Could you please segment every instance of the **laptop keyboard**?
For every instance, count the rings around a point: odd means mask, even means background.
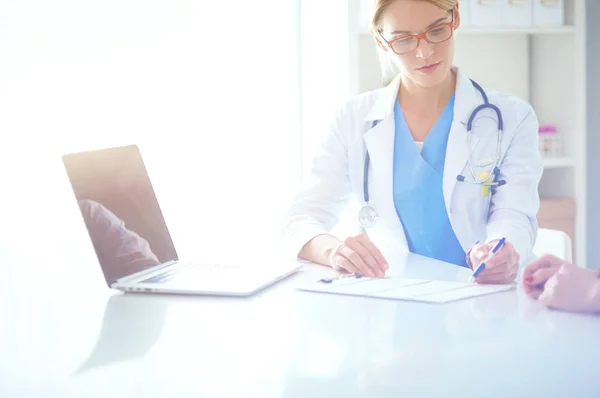
[[[144,280],[139,283],[163,283],[174,280],[176,278],[191,278],[197,275],[220,273],[226,273],[240,267],[240,264],[230,264],[210,263],[204,264],[182,263],[169,270]]]

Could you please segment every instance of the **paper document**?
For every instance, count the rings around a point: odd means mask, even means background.
[[[329,281],[325,283],[320,281],[299,288],[300,290],[335,294],[357,296],[437,303],[442,303],[479,296],[511,290],[515,285],[483,285],[472,283],[439,281],[402,278],[357,278],[351,277]]]

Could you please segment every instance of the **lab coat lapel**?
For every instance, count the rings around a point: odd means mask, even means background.
[[[393,198],[394,144],[395,137],[394,108],[400,82],[399,76],[386,88],[381,92],[368,115],[366,121],[370,127],[373,123],[377,124],[364,134],[365,145],[370,157],[369,182],[369,191],[372,204],[378,211],[380,218],[379,222],[389,228],[391,235],[402,245],[407,246],[403,228],[396,211]]]
[[[444,166],[443,189],[445,205],[449,214],[451,213],[450,208],[452,194],[457,182],[457,176],[462,173],[468,161],[469,155],[469,148],[467,144],[467,122],[471,113],[478,104],[477,91],[473,86],[469,78],[462,74],[459,70],[453,69],[457,71],[457,82],[455,96],[454,116],[449,135]],[[471,148],[475,148],[478,142],[477,136],[471,136]]]
[[[370,126],[375,121],[376,125],[364,134],[365,145],[371,159],[369,185],[369,190],[372,203],[379,213],[381,222],[389,228],[391,233],[401,241],[406,247],[406,239],[402,225],[395,208],[393,195],[394,143],[394,107],[400,83],[400,75],[388,87],[381,91],[366,119]],[[469,149],[467,145],[467,131],[466,124],[471,113],[482,100],[478,95],[469,78],[455,68],[457,75],[457,81],[454,111],[454,117],[448,139],[446,156],[444,165],[443,188],[445,205],[449,214],[452,193],[457,182],[457,176],[463,172],[469,157]],[[477,136],[472,136],[471,148],[475,148],[478,142]],[[377,183],[372,182],[377,179]]]

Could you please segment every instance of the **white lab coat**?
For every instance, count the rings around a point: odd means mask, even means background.
[[[367,148],[371,159],[369,174],[369,190],[371,202],[379,214],[377,225],[367,230],[369,237],[386,255],[386,250],[408,252],[408,246],[401,222],[396,212],[393,195],[394,109],[400,82],[399,76],[387,87],[362,94],[350,99],[338,112],[323,143],[320,153],[314,158],[307,185],[295,198],[286,216],[283,235],[290,255],[297,256],[302,247],[315,236],[328,233],[337,222],[339,214],[352,195],[362,206],[365,152]],[[457,75],[454,116],[448,140],[443,179],[443,192],[446,207],[452,227],[463,249],[467,252],[477,242],[487,242],[504,237],[513,244],[521,257],[521,264],[531,260],[538,227],[536,217],[539,207],[538,185],[543,171],[543,166],[539,148],[537,117],[529,104],[513,96],[486,90],[490,103],[497,105],[503,114],[504,128],[501,144],[500,179],[506,180],[506,184],[487,197],[483,196],[479,185],[456,181],[459,173],[470,179],[471,175],[468,165],[467,124],[471,112],[484,101],[467,76],[455,68]],[[473,151],[472,164],[477,169],[477,161],[497,157],[497,119],[490,109],[479,113],[474,123],[471,147]],[[373,129],[372,121],[379,121]]]

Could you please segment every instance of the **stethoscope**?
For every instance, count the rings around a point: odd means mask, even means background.
[[[469,152],[468,163],[471,178],[470,180],[460,173],[457,177],[458,182],[464,182],[481,185],[483,187],[489,187],[491,191],[496,188],[506,184],[506,180],[498,180],[500,172],[499,165],[501,150],[501,140],[503,128],[503,120],[501,111],[496,105],[490,104],[487,96],[485,92],[479,84],[472,80],[472,84],[479,92],[483,99],[484,103],[476,107],[470,115],[467,125],[467,144]],[[472,162],[472,155],[474,151],[471,143],[473,122],[479,112],[485,109],[491,109],[496,113],[497,119],[497,141],[496,156],[485,171],[479,174],[486,176],[481,178],[476,175]],[[362,227],[366,228],[370,228],[374,227],[379,217],[378,213],[370,202],[368,186],[370,159],[369,153],[367,149],[365,156],[363,186],[364,206],[359,210],[358,219]],[[378,121],[373,121],[371,128],[373,128],[377,125]]]

